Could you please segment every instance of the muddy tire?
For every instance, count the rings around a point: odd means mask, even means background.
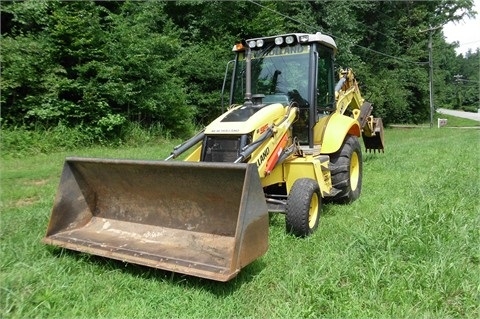
[[[293,185],[287,200],[286,209],[286,229],[287,233],[300,237],[305,237],[313,233],[318,226],[322,203],[322,199],[318,183],[314,179],[303,178],[297,180]]]
[[[338,151],[330,156],[330,165],[332,185],[336,193],[333,197],[328,197],[328,202],[347,204],[353,202],[360,196],[362,186],[363,164],[361,148],[358,138],[349,134],[345,139],[339,151]]]

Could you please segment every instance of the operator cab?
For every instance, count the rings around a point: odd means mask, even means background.
[[[264,106],[274,103],[280,103],[286,106],[291,105],[299,108],[299,118],[293,126],[294,133],[301,144],[313,146],[313,127],[318,122],[319,114],[327,110],[333,110],[335,106],[334,83],[334,56],[336,49],[335,43],[331,37],[319,33],[313,34],[297,33],[270,37],[250,39],[243,44],[236,44],[233,49],[236,54],[230,94],[230,104],[243,104],[246,99],[258,106]],[[251,55],[250,86],[247,82],[247,57],[249,49]]]

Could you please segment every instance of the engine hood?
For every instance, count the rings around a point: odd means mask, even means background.
[[[220,135],[229,134],[247,134],[265,125],[269,125],[275,122],[284,116],[287,109],[287,107],[280,103],[273,103],[275,104],[245,105],[240,105],[231,109],[219,117],[206,127],[205,134],[216,134]]]

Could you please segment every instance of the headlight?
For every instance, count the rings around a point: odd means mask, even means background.
[[[275,39],[275,43],[276,45],[280,45],[283,44],[283,40],[284,41],[282,37],[276,37]]]
[[[294,41],[294,37],[292,36],[287,36],[285,40],[286,43],[288,44],[292,44]]]
[[[260,39],[256,41],[256,46],[260,48],[261,46],[262,48],[264,44],[264,40],[262,39]]]
[[[250,41],[249,40],[248,45],[250,48],[255,48],[256,46],[256,42],[254,41]]]

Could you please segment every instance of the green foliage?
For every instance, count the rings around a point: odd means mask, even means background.
[[[180,136],[188,136],[193,128],[192,119],[195,111],[187,104],[182,80],[172,75],[171,60],[175,58],[181,47],[174,33],[158,33],[157,26],[166,24],[162,10],[162,4],[158,2],[126,3],[117,15],[91,1],[76,2],[58,2],[45,17],[36,33],[26,35],[16,30],[22,27],[31,32],[21,18],[13,19],[17,24],[9,30],[14,34],[2,38],[2,102],[8,106],[2,115],[3,122],[12,125],[55,127],[58,123],[72,127],[85,126],[93,139],[113,139],[121,137],[117,135],[128,121],[137,121],[147,126],[159,121],[167,132]],[[12,3],[8,8],[12,11],[28,11],[26,7],[33,6],[32,1],[27,1],[19,5]]]
[[[468,51],[464,58],[459,60],[459,66],[456,70],[459,72],[452,76],[455,78],[454,83],[455,88],[453,96],[455,96],[455,103],[452,103],[453,107],[467,111],[475,112],[479,109],[480,101],[480,75],[478,71],[480,68],[480,51],[478,48],[475,52]],[[450,83],[452,82],[450,77]]]
[[[473,14],[471,0],[399,1],[292,1],[124,1],[120,2],[27,0],[2,3],[0,62],[2,66],[1,84],[2,124],[33,129],[37,127],[54,128],[60,125],[85,128],[91,139],[102,140],[120,139],[131,122],[147,128],[157,122],[167,134],[184,137],[191,134],[195,125],[204,125],[220,114],[221,86],[226,64],[232,57],[231,49],[235,41],[244,38],[293,32],[323,32],[333,36],[338,44],[337,66],[354,68],[364,85],[363,93],[375,106],[375,112],[387,123],[419,123],[428,117],[428,33],[419,31]],[[455,57],[454,46],[446,44],[440,32],[433,33],[435,106],[473,110],[478,104],[478,51]],[[454,81],[456,75],[463,75],[463,82]]]
[[[73,128],[68,128],[64,125],[60,124],[57,126],[48,128],[38,127],[34,129],[27,129],[18,127],[2,129],[1,142],[2,158],[18,158],[43,153],[47,154],[55,151],[64,150],[70,150],[85,146],[89,146],[98,141],[93,139],[87,128],[80,126]]]
[[[48,154],[61,151],[71,151],[85,147],[91,147],[96,144],[106,146],[115,146],[144,147],[147,145],[154,145],[166,139],[172,139],[171,131],[158,123],[153,124],[148,127],[143,126],[138,123],[128,122],[120,115],[116,114],[100,119],[96,126],[92,127],[81,125],[72,128],[61,124],[47,128],[43,127],[36,127],[32,129],[28,129],[20,127],[3,127],[1,134],[1,157],[5,159],[14,158],[22,158],[42,154]]]

